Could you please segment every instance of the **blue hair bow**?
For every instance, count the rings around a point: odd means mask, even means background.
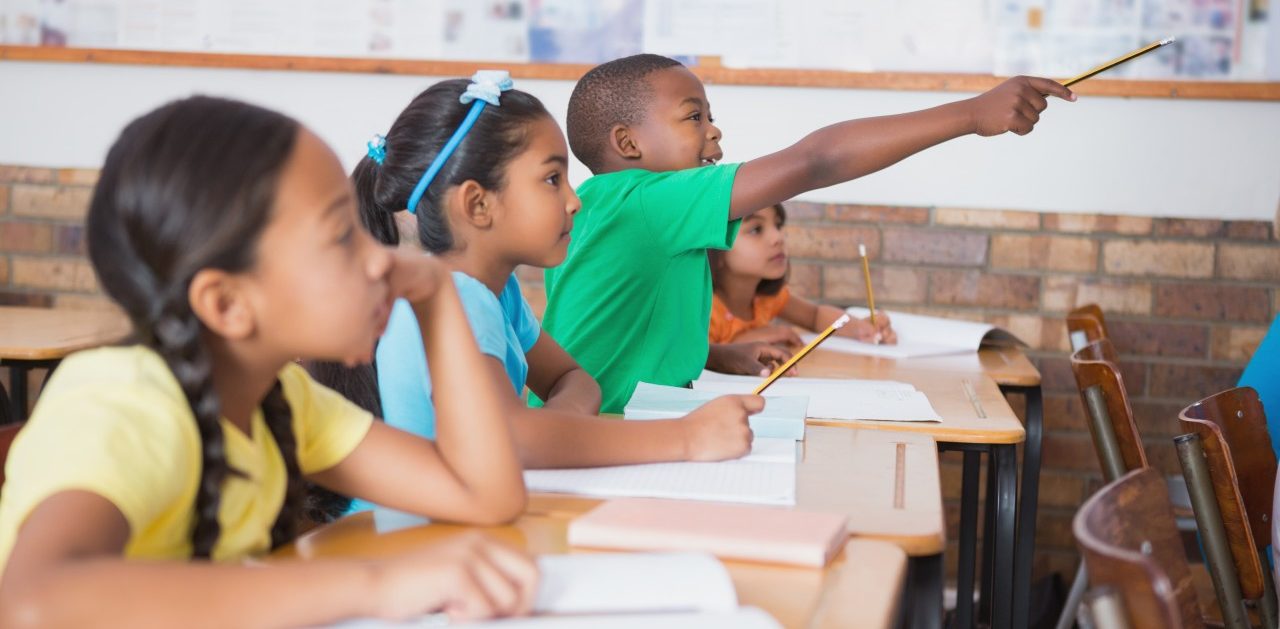
[[[513,89],[513,83],[508,72],[501,70],[482,70],[475,73],[470,84],[458,100],[463,104],[472,104],[471,108],[461,124],[432,162],[418,182],[408,200],[407,208],[410,213],[415,213],[422,197],[432,181],[475,123],[486,105],[499,106],[501,92]]]

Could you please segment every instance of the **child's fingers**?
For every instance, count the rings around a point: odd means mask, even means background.
[[[527,554],[503,543],[491,540],[482,546],[482,550],[487,557],[515,586],[516,598],[514,605],[507,612],[514,615],[526,615],[531,613],[539,577],[537,565]]]
[[[1076,97],[1072,91],[1060,83],[1052,80],[1038,77],[1027,77],[1027,81],[1029,85],[1037,90],[1040,94],[1051,95],[1067,101],[1075,101]]]
[[[1048,103],[1046,98],[1037,92],[1032,91],[1030,92],[1025,92],[1021,94],[1023,101],[1034,109],[1037,113],[1042,112],[1047,109]]]

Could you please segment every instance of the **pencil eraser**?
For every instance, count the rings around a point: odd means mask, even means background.
[[[866,249],[864,244],[860,243],[858,246],[859,254],[860,256],[864,257],[868,254],[866,254]]]

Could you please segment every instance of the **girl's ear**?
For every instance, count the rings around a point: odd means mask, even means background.
[[[188,299],[194,313],[207,328],[222,337],[231,340],[240,340],[251,336],[256,328],[254,312],[249,300],[234,276],[224,271],[216,269],[201,269],[193,278],[188,291]]]
[[[474,180],[468,180],[459,186],[456,196],[461,206],[461,214],[466,223],[478,229],[487,229],[492,226],[496,203],[493,195]]]
[[[620,124],[614,126],[610,129],[609,142],[609,149],[625,160],[633,160],[642,158],[642,152],[632,131],[629,127]]]

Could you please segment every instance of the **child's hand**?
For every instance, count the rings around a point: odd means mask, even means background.
[[[436,258],[420,251],[408,249],[395,249],[392,253],[392,262],[388,277],[391,300],[402,297],[411,303],[418,303],[433,296],[448,276],[447,268]]]
[[[752,341],[761,342],[794,350],[803,346],[803,342],[797,333],[790,326],[776,325],[770,325],[746,331],[734,337],[734,342],[747,342]]]
[[[765,402],[763,397],[751,395],[730,395],[717,398],[703,405],[686,416],[681,423],[684,428],[686,460],[695,461],[716,461],[742,457],[750,451],[753,434],[748,423],[748,417],[763,410]]]
[[[773,345],[760,342],[711,344],[708,352],[707,368],[713,371],[730,374],[755,375],[762,377],[768,377],[776,367],[786,362],[791,357],[787,352]],[[794,368],[786,375],[795,375]]]
[[[1040,115],[1047,107],[1046,95],[1052,95],[1068,101],[1076,100],[1074,94],[1067,88],[1053,80],[1035,77],[1018,76],[1008,79],[996,87],[967,101],[972,122],[972,131],[981,136],[994,136],[1010,131],[1022,136],[1030,133],[1039,119]]]
[[[531,611],[538,581],[537,567],[527,554],[478,533],[466,533],[446,540],[421,551],[371,564],[370,616],[394,620],[407,620],[442,611],[455,621],[526,615]]]
[[[869,318],[854,319],[839,330],[840,334],[867,343],[896,344],[897,340],[896,332],[892,329],[889,316],[881,311],[877,310],[874,326]]]

